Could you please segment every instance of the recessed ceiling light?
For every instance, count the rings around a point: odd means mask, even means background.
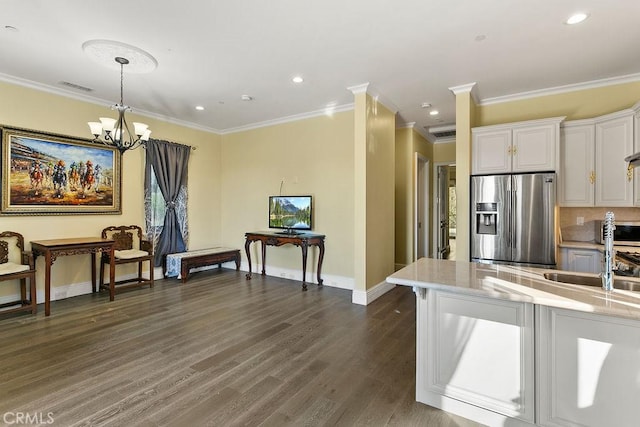
[[[199,111],[203,111],[205,108],[202,106],[199,105],[194,108]]]
[[[300,76],[296,76],[292,78],[292,80],[294,83],[298,83],[298,84],[303,82],[305,80]]]
[[[431,107],[431,104],[426,102],[423,102],[421,105],[422,108],[427,108]]]
[[[253,99],[254,98],[248,95],[242,95],[241,98],[244,101],[252,101]]]
[[[566,24],[571,25],[577,24],[582,22],[587,19],[589,15],[585,13],[576,13],[569,17],[565,22]]]
[[[5,30],[13,32],[18,32],[18,29],[16,27],[8,25],[4,26]]]
[[[433,110],[428,113],[432,116],[435,116],[439,114],[439,111],[437,110]]]

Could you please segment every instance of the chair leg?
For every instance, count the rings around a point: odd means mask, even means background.
[[[153,287],[154,285],[154,262],[152,258],[149,262],[150,281],[151,281],[150,287]]]
[[[138,279],[139,281],[143,281],[144,280],[142,274],[142,261],[139,261],[138,264]]]
[[[21,280],[20,278],[20,283],[21,301],[22,303],[20,304],[24,305],[25,301],[27,300],[26,291],[26,278],[22,278]]]
[[[30,285],[30,291],[31,313],[36,315],[37,311],[37,300],[36,281],[35,274],[32,274],[29,279]]]

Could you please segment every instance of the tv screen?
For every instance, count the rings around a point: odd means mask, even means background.
[[[290,230],[312,230],[312,196],[269,196],[269,228],[285,229]]]

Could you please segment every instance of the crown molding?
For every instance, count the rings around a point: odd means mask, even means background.
[[[622,84],[640,81],[640,73],[639,73],[597,80],[572,84],[525,92],[518,93],[510,95],[482,99],[478,105],[482,106],[522,100],[544,96],[560,94],[581,90],[591,89],[619,84]]]
[[[476,82],[472,82],[467,84],[449,87],[448,89],[456,95],[466,93],[470,93],[473,100],[477,106],[478,102],[476,91]]]
[[[413,130],[419,134],[428,142],[432,144],[436,142],[431,140],[431,136],[427,133],[425,129],[418,126],[416,126],[416,122],[407,122],[400,125],[395,128],[398,129],[409,129]]]
[[[251,130],[270,126],[292,122],[316,117],[323,116],[330,116],[333,114],[353,110],[355,105],[352,103],[331,107],[327,107],[323,109],[284,117],[250,124],[226,129],[219,131],[221,135],[229,134]]]
[[[114,103],[106,100],[78,93],[65,89],[39,83],[25,79],[0,73],[0,81],[64,97],[102,106],[107,106]],[[136,108],[132,108],[132,113],[138,115],[189,128],[219,135],[222,131],[216,129],[181,120]]]
[[[399,111],[399,108],[391,101],[382,94],[375,86],[368,82],[363,84],[347,87],[347,90],[351,91],[355,95],[363,93],[366,93],[395,114]]]

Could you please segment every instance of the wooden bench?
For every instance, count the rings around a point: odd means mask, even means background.
[[[163,272],[165,277],[176,277],[185,283],[192,268],[211,266],[217,264],[220,268],[222,263],[234,261],[236,265],[236,270],[240,269],[240,250],[236,249],[220,247],[210,248],[166,255]]]

